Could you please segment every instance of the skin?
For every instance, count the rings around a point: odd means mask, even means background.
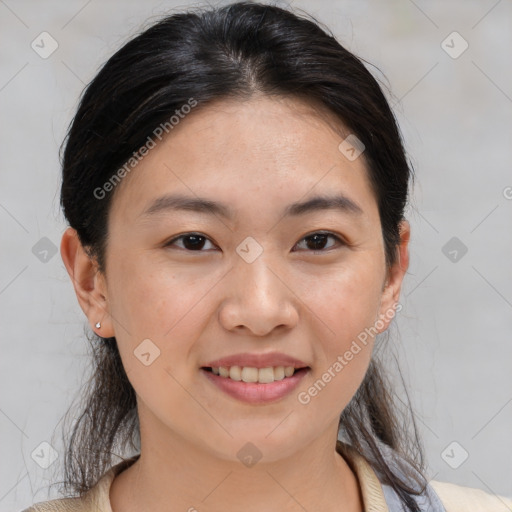
[[[221,101],[192,112],[127,175],[116,189],[109,218],[105,274],[98,271],[94,261],[85,254],[72,227],[65,230],[60,250],[81,306],[92,327],[103,337],[116,336],[125,370],[136,392],[141,430],[141,458],[113,480],[110,496],[113,512],[188,510],[192,507],[202,511],[321,510],[363,511],[358,482],[348,464],[335,450],[339,416],[361,384],[370,361],[373,339],[306,405],[299,402],[297,394],[309,388],[349,348],[358,335],[395,307],[408,265],[409,223],[402,221],[398,263],[386,269],[382,234],[376,199],[370,186],[363,156],[350,162],[337,148],[347,133],[331,114],[298,99],[255,96],[247,101]],[[242,352],[263,353],[280,351],[302,360],[312,368],[295,391],[275,403],[250,405],[226,395],[204,377],[199,367],[217,358]],[[150,217],[141,215],[151,202],[165,193],[178,193],[209,198],[230,205],[237,215],[230,221],[217,215],[187,211],[165,211]],[[347,195],[364,210],[359,216],[336,210],[315,211],[299,217],[282,217],[283,206],[321,193]],[[259,243],[264,252],[250,264],[240,257],[235,248],[249,235]],[[142,340],[150,338],[162,353],[147,367],[133,353]],[[253,467],[242,465],[236,453],[249,441],[263,454]],[[173,237],[196,231],[208,238],[196,251],[184,248],[189,239],[165,246]],[[344,245],[329,237],[316,246],[304,238],[320,230],[332,231],[345,241]],[[385,331],[390,323],[389,313],[377,331]],[[93,327],[101,319],[101,329]]]

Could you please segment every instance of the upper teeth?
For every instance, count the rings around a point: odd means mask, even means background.
[[[231,367],[212,367],[212,371],[213,373],[222,377],[228,377],[237,381],[243,381],[249,383],[253,383],[257,382],[262,383],[271,383],[278,380],[281,380],[286,377],[291,377],[294,373],[296,369],[292,366],[283,367],[285,366],[260,368],[233,366]]]

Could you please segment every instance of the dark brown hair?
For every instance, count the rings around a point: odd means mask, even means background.
[[[388,267],[397,261],[397,248],[400,240],[399,225],[407,202],[409,182],[412,176],[395,118],[378,83],[359,58],[343,47],[332,34],[313,18],[273,6],[240,1],[220,8],[201,9],[167,16],[129,41],[108,60],[85,90],[63,145],[61,202],[67,221],[76,230],[82,244],[97,261],[99,270],[104,273],[108,214],[115,190],[99,198],[97,192],[145,143],[159,125],[168,122],[170,116],[193,98],[197,109],[214,101],[225,99],[247,99],[256,93],[272,96],[298,97],[321,104],[364,144],[366,166],[379,211]],[[92,335],[93,373],[82,397],[82,406],[72,430],[65,459],[65,486],[80,496],[89,489],[112,464],[114,453],[122,456],[129,451],[138,452],[139,431],[135,394],[122,365],[115,338],[105,339]],[[392,389],[375,353],[362,384],[340,417],[339,432],[373,465],[383,481],[391,486],[409,510],[420,510],[411,495],[418,494],[418,488],[411,484],[412,472],[405,478],[398,474],[385,457],[383,447],[390,447],[422,475],[423,455],[410,406],[398,407]],[[412,427],[412,435],[404,422],[407,417]]]

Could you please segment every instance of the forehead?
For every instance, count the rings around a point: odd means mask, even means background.
[[[352,197],[368,211],[376,208],[363,156],[351,162],[339,151],[338,146],[349,133],[335,116],[322,107],[296,98],[256,97],[246,101],[226,100],[199,107],[183,118],[163,140],[157,143],[123,180],[116,191],[112,209],[112,216],[119,214],[132,220],[142,213],[150,201],[165,193],[175,193],[212,198],[231,205],[234,210],[252,204],[281,211],[284,205],[312,195],[340,192]]]

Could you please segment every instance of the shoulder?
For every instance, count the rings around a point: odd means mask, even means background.
[[[83,500],[77,497],[78,498],[63,498],[37,503],[28,508],[25,509],[21,512],[85,512],[93,509],[87,507]]]
[[[430,485],[441,501],[447,512],[465,512],[469,510],[477,512],[512,512],[512,499],[506,497],[490,494],[480,489],[461,486],[447,482],[443,482],[432,480]]]
[[[432,512],[512,512],[512,499],[486,492],[480,489],[467,487],[441,481],[431,480],[419,494],[410,494],[410,497],[414,500],[421,510]],[[379,478],[378,472],[365,457],[348,444],[338,441],[337,450],[345,456],[352,464],[360,484],[365,505],[369,510],[396,511],[403,511],[402,500],[390,485],[383,483],[383,478]],[[404,474],[396,463],[397,459],[395,453],[384,447],[383,452],[386,459],[404,478]],[[409,468],[409,472],[415,473],[411,465],[404,464]],[[415,480],[411,480],[410,484],[413,489],[416,485]]]
[[[81,497],[69,497],[39,502],[20,512],[112,512],[109,495],[110,489],[112,482],[117,475],[132,464],[138,459],[138,455],[125,459],[113,466],[100,478],[96,484],[92,487]]]

